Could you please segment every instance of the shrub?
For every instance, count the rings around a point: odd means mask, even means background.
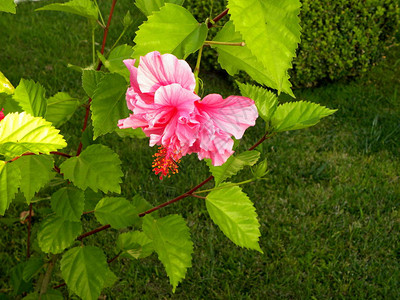
[[[301,11],[302,39],[291,72],[293,86],[311,86],[325,79],[335,80],[346,77],[355,76],[366,72],[375,64],[381,60],[387,47],[394,43],[396,34],[400,25],[400,12],[397,0],[338,0],[334,1],[316,0],[301,0],[303,6]],[[198,20],[203,20],[209,16],[211,4],[214,16],[224,9],[227,1],[217,1],[203,0],[199,1],[187,0],[185,5],[197,16]],[[202,68],[207,70],[220,68],[215,64],[211,64],[211,56],[216,54],[210,49],[205,49],[205,53]]]

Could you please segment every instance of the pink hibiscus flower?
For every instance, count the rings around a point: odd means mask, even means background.
[[[132,112],[128,118],[120,120],[118,124],[119,128],[141,128],[150,139],[150,146],[159,145],[159,152],[154,155],[153,171],[162,178],[178,172],[178,164],[181,158],[187,154],[194,153],[198,154],[199,159],[210,158],[215,166],[222,165],[234,151],[232,150],[233,144],[232,135],[239,140],[247,128],[254,125],[258,114],[253,100],[240,96],[233,96],[223,99],[221,95],[215,94],[208,95],[202,100],[194,92],[196,81],[189,65],[184,60],[180,60],[170,54],[161,55],[158,51],[154,51],[141,58],[138,68],[134,66],[136,60],[125,60],[124,62],[130,71],[130,85],[126,94],[127,106]]]
[[[5,117],[3,110],[4,112],[4,108],[2,108],[0,112],[0,121],[4,119]]]

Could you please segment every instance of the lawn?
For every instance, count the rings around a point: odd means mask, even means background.
[[[268,181],[261,181],[244,186],[244,190],[255,203],[261,226],[260,244],[264,254],[239,248],[227,239],[209,217],[202,199],[188,198],[160,211],[161,216],[173,213],[183,214],[189,226],[194,243],[193,267],[189,269],[186,278],[173,295],[163,267],[154,254],[149,258],[135,261],[120,259],[111,264],[111,268],[119,278],[113,286],[105,289],[103,293],[112,299],[152,299],[159,298],[192,299],[203,298],[220,299],[343,298],[368,299],[375,298],[396,299],[400,293],[400,187],[399,183],[400,173],[400,98],[400,47],[392,47],[384,61],[362,77],[294,91],[297,99],[311,101],[339,110],[310,129],[282,133],[265,142],[257,148],[268,161],[269,169]],[[56,12],[33,12],[41,3],[21,3],[15,15],[0,13],[0,69],[16,87],[21,78],[33,79],[43,84],[47,90],[47,97],[63,90],[77,97],[84,97],[80,73],[66,66],[69,64],[85,66],[91,63],[90,29],[83,18]],[[129,199],[138,194],[155,205],[179,195],[209,176],[207,165],[192,155],[183,159],[179,174],[161,181],[151,171],[152,154],[156,151],[148,146],[148,141],[107,135],[100,140],[114,149],[123,161],[124,181],[121,193]],[[28,205],[14,202],[0,223],[0,299],[11,291],[10,269],[24,257],[26,238],[26,227],[15,219]],[[205,84],[205,93],[218,92],[225,96],[239,93],[234,85],[222,74],[200,74]],[[129,9],[138,21],[142,18],[135,9],[131,0],[122,0],[118,3],[109,38],[109,45],[119,36],[125,11]],[[79,142],[84,111],[82,107],[73,119],[61,129],[68,134],[69,151],[74,152]],[[114,256],[113,248],[118,232],[110,229],[84,241],[86,245],[101,246],[110,258]],[[241,142],[237,151],[243,151],[261,137],[264,125],[260,119]],[[33,231],[40,220],[40,216],[50,212],[49,202],[45,200],[35,205],[36,216],[33,220]],[[85,232],[99,226],[93,216],[86,215]],[[133,28],[123,37],[122,42],[132,44]],[[57,269],[51,285],[63,283]],[[250,169],[237,176],[233,180],[247,179]],[[99,1],[107,12],[110,1]],[[290,97],[282,95],[280,101],[291,101]],[[51,189],[41,191],[44,198],[50,193]],[[62,286],[61,291],[67,296],[67,289]],[[102,36],[99,29],[97,41]]]

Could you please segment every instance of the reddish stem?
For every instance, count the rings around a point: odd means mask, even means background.
[[[102,45],[101,50],[101,54],[104,54],[104,51],[108,33],[109,28],[114,10],[117,0],[113,0],[110,11],[106,27],[104,29]],[[82,132],[83,133],[87,127],[87,125],[90,113],[90,104],[92,100],[90,97],[88,100],[88,105],[86,106],[86,110]],[[76,156],[79,156],[82,150],[83,145],[81,140],[79,144],[77,151]],[[99,61],[96,70],[97,71],[101,70],[102,62],[100,59]]]
[[[26,153],[25,153],[19,156],[15,157],[12,159],[6,162],[6,163],[15,161],[20,158],[24,156],[33,155],[37,155],[34,153],[28,152]],[[52,154],[57,155],[69,158],[73,156],[65,153],[64,153],[56,151],[52,151],[52,152],[49,153]],[[41,154],[43,153],[38,153]]]
[[[224,11],[214,18],[212,23],[210,22],[207,23],[207,27],[209,28],[213,27],[213,23],[214,23],[215,23],[219,21],[221,19],[228,13],[229,9],[228,8],[224,10]]]
[[[89,236],[107,229],[111,227],[108,223],[107,225],[102,226],[95,229],[79,236],[79,237],[76,239],[80,241]]]
[[[31,231],[32,213],[32,203],[30,203],[29,207],[28,224],[28,228],[27,245],[27,252],[26,254],[28,260],[30,257],[30,247]]]

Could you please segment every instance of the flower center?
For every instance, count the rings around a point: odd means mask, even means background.
[[[160,174],[160,181],[165,177],[169,177],[173,174],[178,173],[178,165],[182,156],[181,152],[177,150],[172,149],[172,147],[167,148],[160,146],[157,153],[152,156],[155,158],[152,166],[154,171],[156,175]]]

